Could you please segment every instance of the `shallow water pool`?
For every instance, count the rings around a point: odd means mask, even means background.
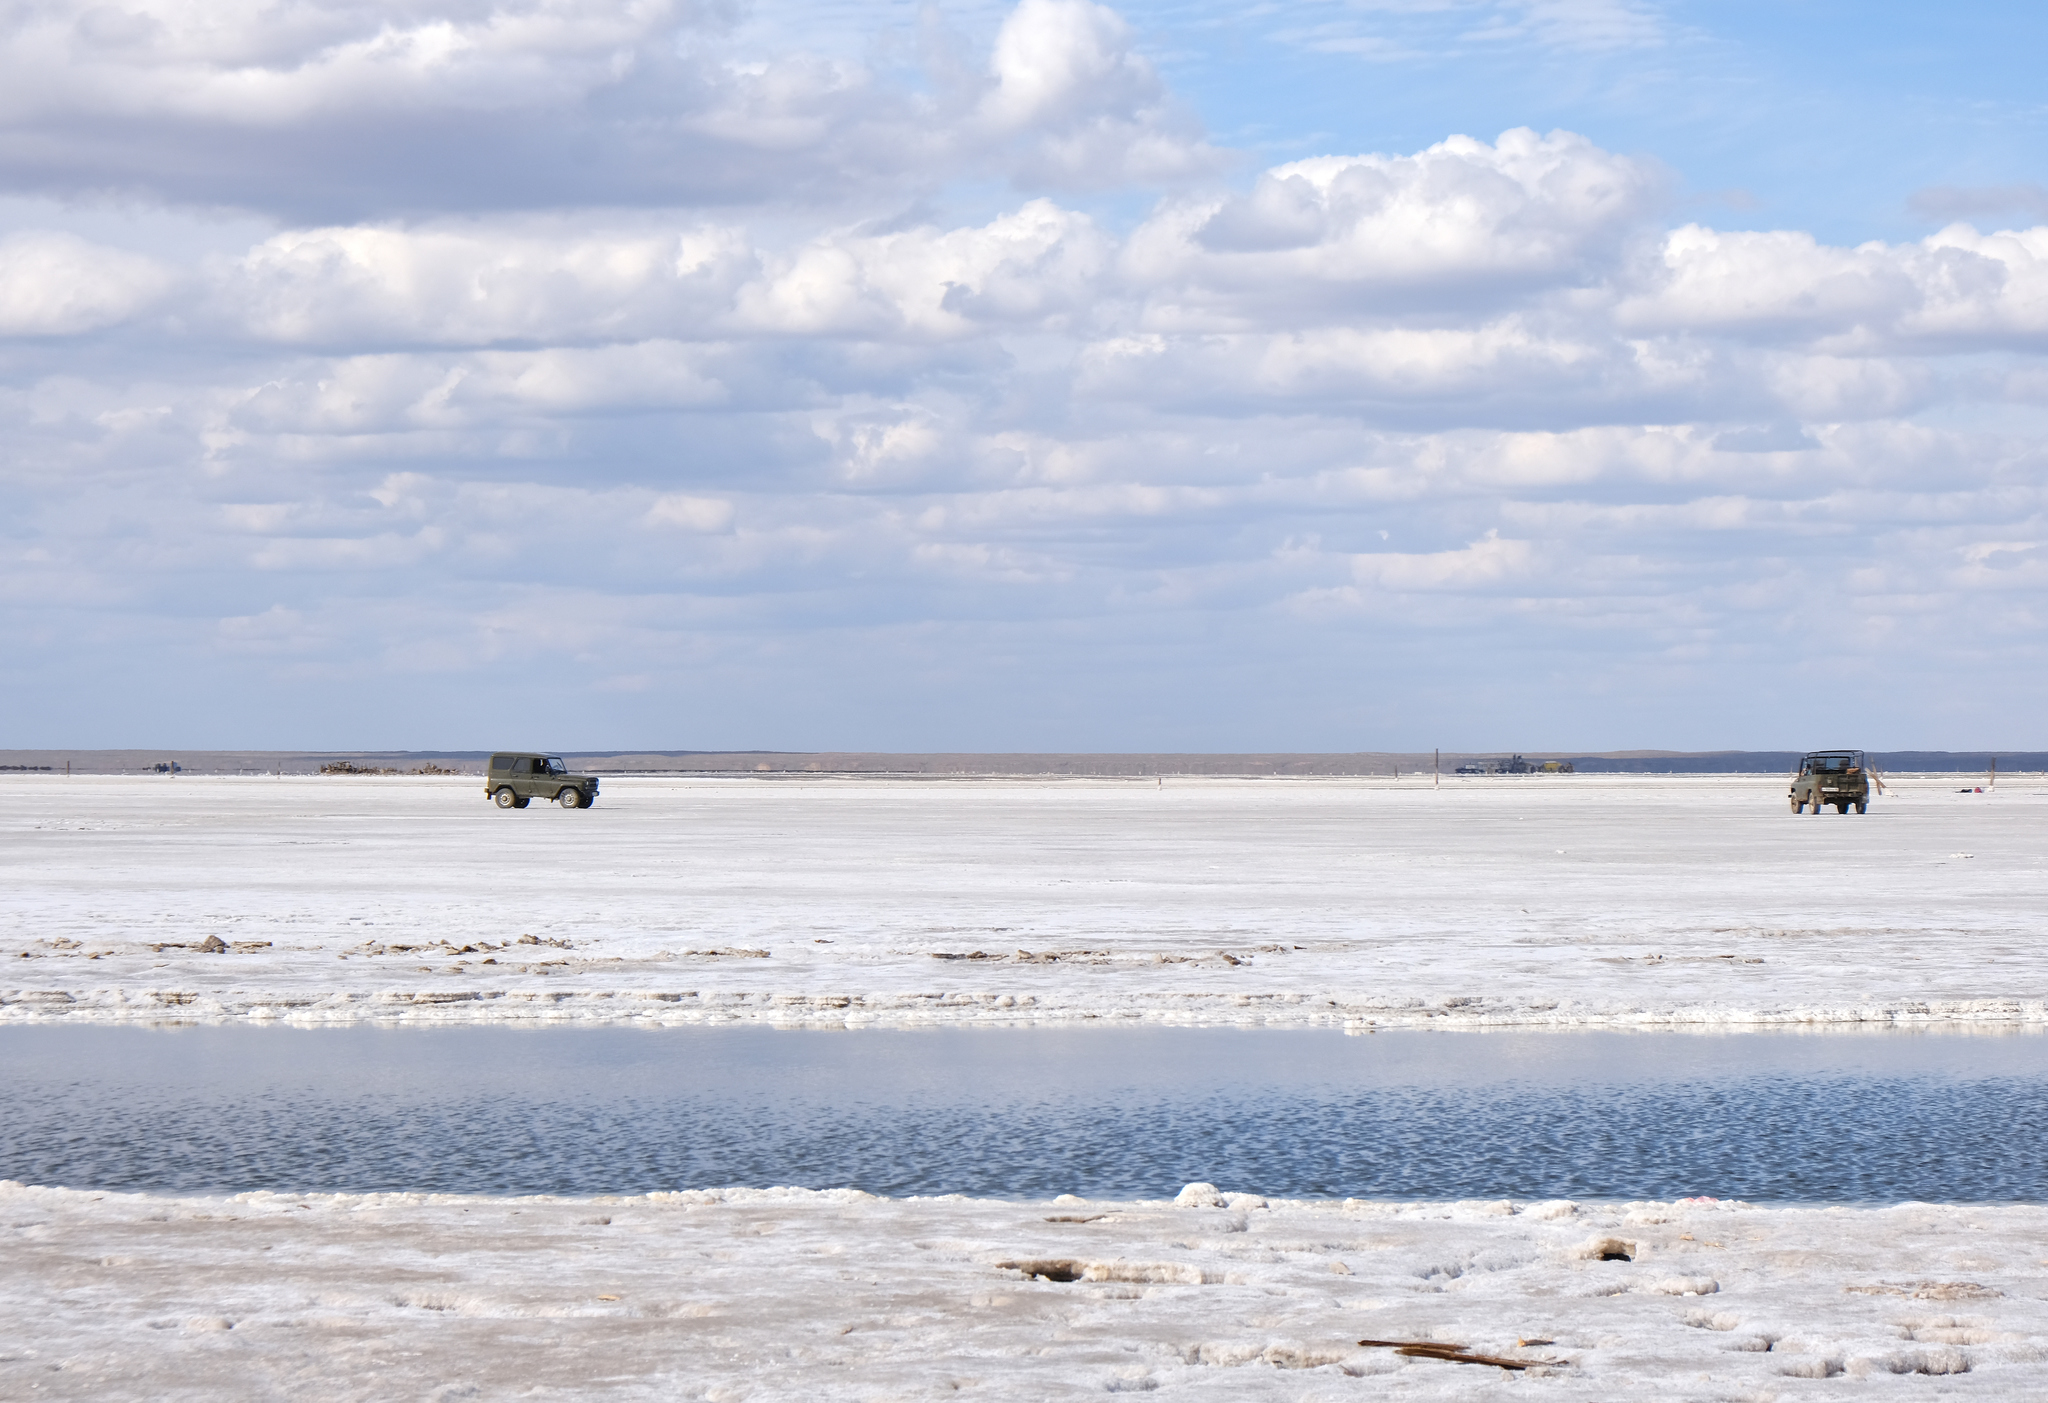
[[[0,1028],[0,1178],[77,1187],[167,1191],[283,1190],[589,1194],[732,1185],[852,1186],[889,1195],[1165,1197],[1193,1179],[1271,1195],[1402,1198],[1741,1198],[1759,1202],[2048,1201],[2048,1037],[2018,1033],[1377,1033],[1140,1028],[883,1031],[35,1026]]]

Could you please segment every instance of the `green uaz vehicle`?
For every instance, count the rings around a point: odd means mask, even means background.
[[[599,784],[597,777],[570,773],[560,757],[528,752],[495,753],[490,757],[485,792],[501,809],[525,808],[534,797],[558,803],[564,809],[588,808],[596,801]]]
[[[1859,815],[1866,811],[1870,795],[1871,777],[1863,752],[1852,750],[1809,752],[1803,759],[1789,791],[1791,811],[1797,813],[1804,812],[1810,803],[1813,814],[1819,814],[1825,805],[1833,805],[1838,814],[1848,814],[1852,805]]]

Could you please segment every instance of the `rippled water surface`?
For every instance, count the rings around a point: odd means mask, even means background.
[[[2048,1201],[2048,1037],[2016,1034],[1376,1033],[1168,1029],[868,1031],[495,1029],[100,1028],[52,1026],[0,1028],[0,1175],[30,1183],[145,1190],[407,1190],[582,1194],[728,1185],[854,1186],[884,1194],[1165,1196],[1192,1179],[1284,1196],[1665,1198],[1697,1194],[1757,1201]]]

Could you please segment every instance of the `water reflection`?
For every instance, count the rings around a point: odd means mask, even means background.
[[[2040,1036],[1384,1033],[1366,1037],[1303,1031],[1076,1029],[818,1032],[753,1029],[92,1028],[55,1025],[0,1029],[0,1175],[27,1182],[147,1190],[405,1190],[579,1194],[738,1184],[851,1185],[885,1194],[1161,1196],[1196,1178],[1279,1196],[1634,1198],[1703,1194],[1763,1201],[2041,1201],[2048,1193],[2048,1041]]]

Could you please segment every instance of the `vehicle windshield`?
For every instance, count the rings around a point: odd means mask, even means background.
[[[567,774],[566,766],[561,758],[550,756],[545,761],[546,772],[550,774]]]

